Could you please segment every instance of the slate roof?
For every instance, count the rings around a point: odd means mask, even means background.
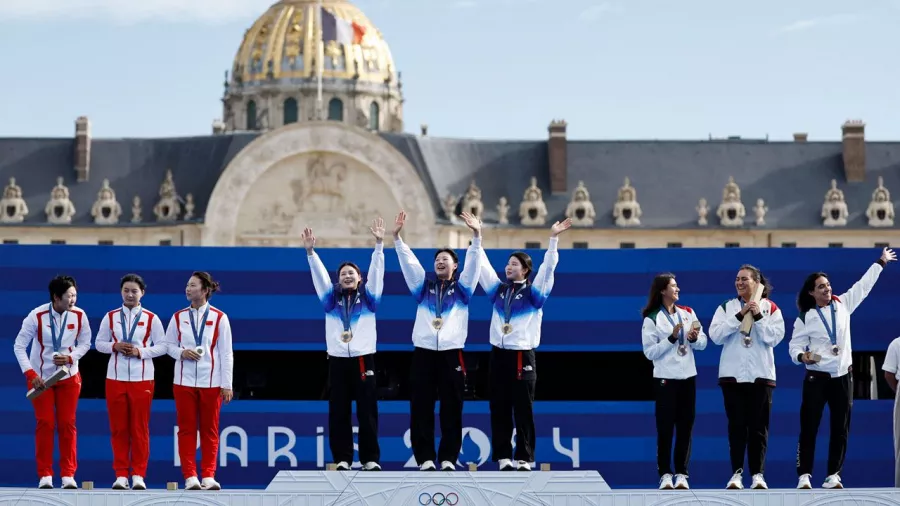
[[[635,189],[642,209],[642,228],[696,228],[698,199],[708,199],[710,228],[719,227],[715,211],[730,175],[739,186],[746,211],[746,228],[754,228],[753,209],[758,198],[763,198],[768,206],[765,229],[799,229],[822,228],[820,214],[824,197],[834,178],[845,195],[850,213],[848,228],[866,228],[865,212],[880,175],[895,202],[900,195],[900,142],[867,142],[866,182],[846,183],[840,142],[780,142],[737,140],[689,141],[568,141],[568,195],[551,195],[547,141],[490,141],[425,137],[407,134],[381,133],[382,137],[412,162],[427,187],[438,222],[445,219],[441,203],[447,194],[463,195],[473,178],[482,192],[486,222],[496,222],[496,206],[501,195],[508,199],[510,226],[519,226],[518,207],[532,177],[536,178],[549,212],[548,223],[563,217],[573,189],[584,180],[597,214],[595,228],[613,228],[612,208],[626,175]],[[156,224],[152,212],[166,169],[172,168],[178,194],[194,193],[197,219],[202,220],[210,193],[224,168],[259,133],[243,133],[166,139],[92,139],[90,182],[77,184],[74,163],[75,139],[0,139],[0,186],[15,176],[31,211],[24,225],[39,225],[47,222],[43,210],[58,176],[63,176],[77,211],[72,224],[91,225],[90,209],[105,178],[109,179],[123,210],[122,224],[130,226],[132,197],[137,193],[142,199],[144,225]]]

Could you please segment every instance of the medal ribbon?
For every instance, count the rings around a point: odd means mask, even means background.
[[[58,353],[62,347],[62,339],[66,328],[66,324],[68,315],[68,311],[65,311],[63,315],[60,331],[58,337],[57,335],[55,323],[55,319],[51,305],[51,310],[49,314],[53,352]]]
[[[205,330],[207,320],[209,313],[209,306],[208,306],[203,316],[200,328],[199,335],[196,327],[195,320],[193,315],[193,311],[189,308],[189,316],[194,337],[195,343],[197,347],[202,346],[203,342],[203,334]]]
[[[507,290],[507,296],[505,302],[505,323],[509,324],[511,317],[511,308],[512,302],[519,293],[527,287],[527,283],[521,283],[522,286],[514,291],[513,290],[513,286],[514,285],[510,284]]]
[[[437,319],[442,317],[443,299],[446,294],[449,290],[452,285],[452,281],[448,283],[446,289],[444,287],[444,280],[441,280],[441,284],[439,289],[436,289],[437,292],[436,309],[435,311]]]
[[[832,322],[831,327],[829,327],[823,314],[820,308],[817,305],[816,310],[827,332],[831,342],[832,346],[836,346],[836,311],[834,302],[832,300],[831,307],[831,318]]]
[[[672,326],[674,331],[675,324],[672,318],[665,307],[661,307],[661,310],[665,315],[668,321]],[[684,344],[684,328],[682,327],[679,332],[679,344],[683,346]],[[682,317],[680,313],[676,307],[675,311],[678,317],[678,322],[683,325]]]
[[[142,308],[138,310],[131,325],[131,329],[130,333],[127,332],[126,325],[126,315],[123,307],[120,310],[120,320],[122,332],[122,341],[129,344],[133,342],[134,335],[140,319],[142,315]]]
[[[341,315],[343,326],[344,331],[350,331],[351,323],[352,309],[355,304],[359,301],[359,294],[357,291],[354,301],[353,305],[350,304],[350,301],[352,294],[348,292],[343,301],[344,302],[342,312],[341,310]]]

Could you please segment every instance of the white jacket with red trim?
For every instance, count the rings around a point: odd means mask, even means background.
[[[226,314],[208,303],[197,309],[188,307],[178,311],[172,316],[166,331],[167,353],[176,360],[174,372],[174,384],[192,387],[233,389],[233,353],[230,323]],[[205,352],[198,361],[182,359],[183,350],[194,350],[196,346],[190,318],[191,313],[198,326],[196,333],[200,334],[200,323],[208,307],[209,313],[203,325],[202,346]]]
[[[165,331],[158,315],[141,306],[133,308],[122,307],[108,312],[100,324],[95,341],[95,347],[100,352],[112,355],[108,364],[107,379],[128,382],[134,382],[154,380],[154,371],[153,358],[167,354]],[[134,331],[132,345],[139,349],[141,356],[136,357],[113,351],[114,344],[125,341],[122,330],[122,315],[124,311],[126,331],[131,333],[136,315],[140,312]]]
[[[65,319],[65,327],[62,331],[60,353],[69,356],[69,374],[66,378],[72,377],[78,374],[78,361],[90,350],[92,334],[89,321],[84,311],[76,306],[60,314],[53,311],[50,302],[33,309],[24,320],[14,343],[14,351],[22,372],[30,380],[39,375],[43,379],[49,378],[58,368],[53,362],[53,349],[50,318],[52,314],[57,332]],[[30,354],[26,353],[28,344],[32,344]]]

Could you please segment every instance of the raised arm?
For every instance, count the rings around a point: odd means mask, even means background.
[[[481,257],[481,261],[479,277],[479,282],[482,287],[489,298],[493,303],[496,299],[497,291],[501,283],[499,278],[496,272],[492,266],[483,248],[479,248],[479,253]]]
[[[95,341],[95,347],[97,351],[106,354],[113,354],[113,347],[112,336],[110,330],[110,321],[112,317],[108,312],[107,314],[101,321]]]
[[[39,375],[34,371],[29,359],[27,352],[28,345],[32,343],[36,335],[37,327],[36,318],[36,314],[29,314],[23,321],[19,332],[14,343],[14,351],[17,361],[20,366],[21,370],[26,376],[30,380]]]
[[[568,218],[562,222],[555,222],[551,229],[551,236],[548,248],[545,254],[544,259],[534,279],[531,292],[533,305],[537,308],[541,308],[550,294],[554,283],[554,272],[559,260],[558,247],[558,235],[571,227],[571,219]]]
[[[395,219],[395,225],[393,231],[393,235],[395,250],[397,254],[401,270],[409,290],[411,294],[417,297],[417,302],[421,302],[418,298],[422,296],[422,289],[425,278],[425,271],[418,259],[409,247],[402,240],[400,233],[404,225],[407,215],[402,209]]]
[[[149,318],[151,327],[150,332],[150,338],[151,346],[143,349],[135,348],[138,352],[138,356],[143,359],[152,359],[164,355],[168,353],[168,347],[166,343],[166,333],[161,320],[157,314]],[[100,333],[98,331],[98,343]]]
[[[373,221],[373,224],[370,230],[376,240],[376,244],[367,274],[367,279],[365,287],[369,298],[376,307],[380,302],[382,296],[384,283],[385,260],[383,248],[384,224],[384,220],[379,217]]]
[[[462,213],[461,216],[464,220],[466,224],[473,232],[473,239],[467,250],[464,262],[464,266],[459,278],[459,285],[466,292],[469,297],[473,295],[478,283],[481,270],[482,259],[481,250],[481,221],[477,218],[469,213]]]
[[[316,239],[311,229],[307,227],[303,232],[302,237],[307,254],[310,267],[310,272],[317,295],[325,309],[329,310],[330,306],[333,302],[333,293],[334,287],[329,274],[323,263],[314,250]]]
[[[890,248],[884,248],[881,256],[877,262],[873,263],[862,277],[845,293],[839,296],[840,300],[851,314],[862,303],[876,283],[881,273],[888,262],[896,261],[896,254]]]

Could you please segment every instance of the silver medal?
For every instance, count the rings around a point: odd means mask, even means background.
[[[203,356],[205,354],[205,350],[204,347],[200,346],[197,346],[194,350],[199,356]]]
[[[750,336],[743,336],[742,342],[744,347],[745,347],[749,348],[752,344],[752,340]]]
[[[679,345],[678,350],[679,351],[677,351],[680,356],[685,356],[687,353],[687,348],[686,346],[682,344],[683,345]]]
[[[832,348],[832,354],[836,356],[840,354],[840,348],[836,345],[835,344]]]

